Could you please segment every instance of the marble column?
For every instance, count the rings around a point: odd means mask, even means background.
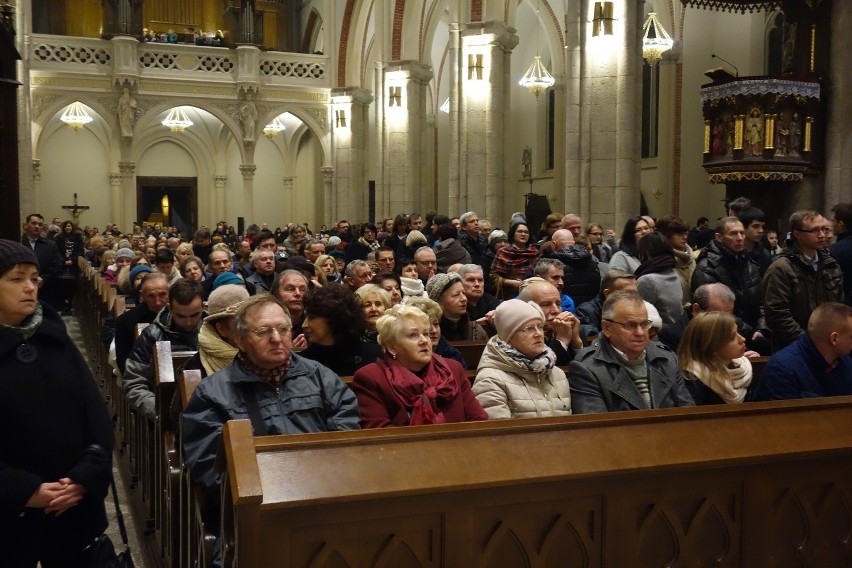
[[[214,206],[213,215],[213,219],[222,219],[226,218],[226,189],[228,177],[225,175],[213,175],[214,189],[214,198],[213,202]]]
[[[332,88],[331,97],[331,114],[334,178],[330,192],[324,195],[323,208],[327,217],[325,221],[334,222],[341,219],[366,219],[368,180],[369,106],[373,99],[372,91],[355,87]]]
[[[243,179],[243,213],[246,218],[247,224],[255,223],[255,215],[253,203],[253,181],[256,170],[256,164],[242,164],[239,166]]]
[[[828,81],[828,90],[831,95],[828,102],[827,124],[814,123],[814,135],[818,139],[827,128],[825,151],[824,208],[827,212],[834,204],[852,201],[852,145],[848,141],[848,134],[852,129],[852,115],[848,111],[852,103],[852,59],[842,56],[830,57],[830,69]],[[848,32],[852,24],[852,2],[834,2],[831,7],[831,31],[830,44],[832,54],[852,53],[852,35]]]
[[[113,192],[111,203],[111,210],[114,222],[119,223],[121,227],[131,227],[136,220],[136,190],[135,170],[137,165],[135,161],[120,161],[118,164],[121,177],[120,186],[120,191],[118,195]]]
[[[114,172],[109,174],[109,178],[111,191],[110,200],[110,222],[119,224],[124,222],[121,216],[121,208],[117,205],[121,203],[122,176],[120,172]],[[128,226],[126,225],[118,225],[121,226]]]
[[[467,23],[451,31],[451,54],[450,117],[451,141],[449,173],[450,185],[450,212],[477,211],[481,217],[496,220],[505,218],[504,199],[507,179],[518,177],[516,164],[510,167],[506,158],[506,110],[509,106],[511,53],[518,42],[516,31],[499,21]]]
[[[335,168],[331,166],[325,166],[320,168],[320,171],[323,183],[323,211],[329,211],[328,205],[332,200],[332,196],[335,173]],[[324,217],[322,221],[329,222],[336,222],[338,217],[333,216],[330,218]]]
[[[401,212],[420,212],[423,193],[432,191],[430,181],[431,156],[433,149],[431,132],[427,122],[427,88],[432,76],[431,67],[415,61],[391,61],[377,64],[376,82],[377,104],[376,109],[381,171],[376,190],[376,217],[393,216]]]

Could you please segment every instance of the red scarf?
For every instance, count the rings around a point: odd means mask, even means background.
[[[457,383],[451,370],[441,358],[433,356],[430,363],[422,371],[422,378],[403,366],[396,360],[386,355],[376,363],[383,372],[399,402],[409,411],[409,425],[436,424],[446,422],[444,415],[437,405],[438,400],[450,400],[456,397],[459,391]]]

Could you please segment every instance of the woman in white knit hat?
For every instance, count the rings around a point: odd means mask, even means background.
[[[536,303],[512,299],[502,303],[495,311],[494,318],[497,335],[488,340],[479,363],[477,375],[473,387],[478,400],[491,419],[564,416],[571,414],[570,388],[565,373],[555,365],[556,355],[545,343],[544,330],[545,316]]]

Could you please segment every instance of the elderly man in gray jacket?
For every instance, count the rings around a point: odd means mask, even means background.
[[[650,322],[644,302],[639,294],[630,290],[611,293],[603,304],[602,335],[595,344],[580,351],[570,366],[568,377],[571,388],[572,409],[575,414],[687,406],[693,406],[694,402],[686,387],[675,355],[662,345],[649,341]]]

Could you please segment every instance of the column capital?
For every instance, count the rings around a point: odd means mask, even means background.
[[[395,72],[405,75],[408,80],[413,80],[421,84],[426,85],[432,80],[433,76],[432,67],[415,60],[400,60],[398,61],[388,61],[377,64],[381,66],[385,74]]]
[[[40,182],[40,159],[32,159],[32,175],[33,181],[37,183]]]
[[[373,102],[374,98],[372,91],[358,87],[349,86],[351,87],[339,87],[331,89],[331,97],[332,103],[345,102],[366,106]]]
[[[213,177],[214,183],[216,187],[224,187],[227,181],[228,177],[225,175],[214,175]]]
[[[323,178],[323,182],[328,183],[334,180],[333,179],[335,168],[332,166],[324,166],[319,169]]]
[[[256,170],[256,164],[240,164],[239,168],[244,180],[250,180],[254,177]]]
[[[510,52],[518,45],[519,39],[515,29],[500,21],[489,21],[485,22],[472,22],[466,23],[460,33],[462,41],[462,45],[492,45],[497,46],[505,51]]]
[[[120,174],[124,177],[131,177],[135,174],[135,170],[137,165],[135,161],[120,161],[118,164]]]
[[[285,190],[290,191],[294,188],[295,182],[296,177],[294,176],[283,177],[283,185]]]
[[[121,185],[123,176],[118,172],[113,172],[109,174],[110,186],[116,187]]]

